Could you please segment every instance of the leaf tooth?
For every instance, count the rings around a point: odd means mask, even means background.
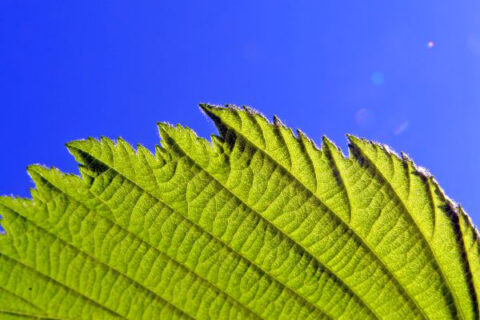
[[[321,148],[311,139],[300,129],[298,129],[296,130],[299,141],[302,143],[312,151],[317,152],[321,152]]]
[[[418,241],[422,243],[422,247],[433,271],[438,275],[440,283],[445,285],[446,291],[443,296],[452,316],[456,316],[464,319],[472,316],[473,302],[467,282],[468,275],[465,271],[465,264],[462,258],[463,245],[458,236],[458,219],[455,208],[440,189],[431,175],[418,166],[413,166],[413,172],[393,170],[395,168],[405,168],[402,163],[406,157],[401,158],[389,148],[377,143],[349,136],[350,148],[356,159],[371,170],[376,180],[382,185],[386,187],[390,196],[397,201],[406,219],[413,227],[414,234],[418,235]],[[409,179],[417,198],[423,196],[429,199],[430,208],[425,210],[418,207],[418,203],[414,198],[410,198],[410,189],[406,192],[403,181],[405,176]]]

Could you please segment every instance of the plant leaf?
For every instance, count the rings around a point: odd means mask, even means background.
[[[0,213],[7,234],[0,235],[0,318],[114,319],[371,319],[479,319],[480,259],[479,235],[465,212],[448,199],[433,178],[415,165],[406,155],[398,156],[384,146],[349,136],[350,155],[346,158],[335,145],[324,137],[321,150],[300,131],[296,135],[275,117],[273,124],[251,109],[223,108],[201,105],[202,110],[215,121],[220,133],[209,142],[187,128],[159,123],[162,145],[156,147],[155,154],[140,146],[135,150],[123,140],[91,139],[71,142],[66,146],[80,164],[81,178],[37,165],[27,168],[36,186],[31,199],[0,197]]]

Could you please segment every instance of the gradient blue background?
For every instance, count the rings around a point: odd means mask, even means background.
[[[157,121],[180,122],[193,128],[203,137],[215,132],[213,124],[205,118],[197,108],[199,102],[246,104],[259,110],[269,117],[276,114],[290,126],[301,128],[317,142],[324,133],[346,150],[345,134],[350,133],[389,144],[397,151],[405,151],[419,164],[429,169],[453,199],[463,204],[476,223],[480,224],[480,155],[478,137],[480,103],[480,1],[360,1],[320,3],[316,1],[79,1],[4,1],[0,3],[0,193],[27,196],[32,183],[25,171],[27,164],[38,163],[56,166],[67,172],[77,172],[75,162],[64,147],[64,142],[90,136],[123,137],[131,143],[141,142],[151,149],[159,140],[155,125]],[[428,41],[433,41],[435,46],[428,48]]]

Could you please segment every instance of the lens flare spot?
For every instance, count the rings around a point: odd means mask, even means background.
[[[360,125],[367,121],[369,117],[369,113],[367,109],[365,108],[361,108],[363,109],[359,109],[355,114],[355,119],[357,123],[358,124]]]
[[[408,121],[405,121],[396,126],[393,132],[396,135],[398,135],[402,133],[407,129],[409,124]]]
[[[429,48],[433,48],[435,45],[434,41],[431,40],[427,42],[427,47]]]
[[[371,78],[372,83],[376,86],[379,86],[383,84],[384,82],[384,76],[382,72],[377,71],[372,73]]]

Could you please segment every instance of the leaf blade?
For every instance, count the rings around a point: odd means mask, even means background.
[[[385,147],[350,136],[350,155],[346,158],[335,145],[324,137],[321,150],[299,130],[296,135],[275,117],[272,123],[251,109],[223,108],[202,104],[201,109],[214,120],[221,134],[209,143],[187,128],[158,124],[162,143],[153,155],[140,145],[136,150],[123,140],[91,139],[69,143],[67,147],[80,164],[81,178],[34,165],[28,169],[36,185],[32,200],[0,199],[0,210],[8,233],[0,236],[0,290],[18,309],[0,305],[1,317],[17,317],[91,318],[101,313],[130,319],[160,317],[252,319],[451,318],[474,319],[479,317],[478,304],[480,249],[478,233],[464,212],[447,198],[436,182],[404,156],[400,158]],[[18,270],[36,284],[34,295],[26,291],[26,282],[12,283],[4,270]],[[34,308],[55,291],[60,299],[53,299],[43,311]],[[81,270],[77,281],[71,270]],[[49,289],[39,293],[40,285]]]

